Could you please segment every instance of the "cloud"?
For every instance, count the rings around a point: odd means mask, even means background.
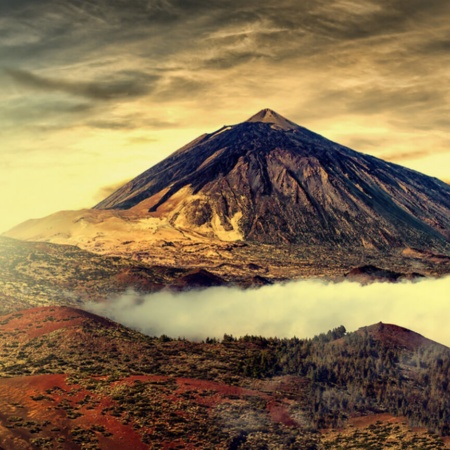
[[[389,88],[385,86],[379,86],[364,89],[348,101],[348,106],[349,110],[355,113],[375,114],[382,110],[389,110],[393,108],[400,109],[412,109],[417,110],[427,104],[433,103],[434,104],[445,103],[437,89],[433,90],[422,86]]]
[[[158,139],[152,137],[146,136],[135,136],[129,138],[128,141],[131,144],[146,144],[153,143],[158,141]]]
[[[17,97],[8,99],[4,98],[0,112],[0,120],[2,124],[2,131],[18,137],[31,132],[36,139],[38,132],[51,133],[71,128],[86,117],[98,113],[97,109],[93,103],[82,99],[74,98],[63,98],[59,97],[45,98],[41,95],[37,95],[32,98],[26,98]],[[42,151],[42,148],[37,148],[37,151]]]
[[[248,63],[256,60],[270,57],[271,56],[260,51],[253,51],[231,50],[229,51],[224,51],[217,55],[208,59],[203,61],[203,67],[208,68],[222,70],[220,69],[225,69]]]
[[[166,79],[161,82],[153,96],[155,101],[160,102],[164,102],[177,101],[189,99],[194,96],[198,100],[202,98],[201,95],[206,93],[210,87],[211,83],[207,78],[199,74],[196,76],[167,76]]]
[[[115,119],[109,120],[96,119],[91,121],[86,124],[89,126],[95,128],[109,130],[127,130],[139,128],[139,125],[130,121],[126,120],[119,120]]]
[[[414,159],[420,159],[426,157],[430,155],[430,151],[426,150],[422,151],[421,150],[417,151],[401,152],[398,153],[383,155],[383,159],[394,162],[398,161]]]
[[[20,9],[31,4],[32,4],[32,0],[3,0],[0,4],[0,12],[7,13],[9,13],[14,10]]]
[[[398,102],[412,104],[427,100],[422,92],[399,92],[396,88],[389,91],[388,79],[394,79],[399,71],[410,79],[412,63],[416,72],[423,66],[433,70],[439,65],[429,57],[429,48],[441,48],[448,38],[449,26],[437,27],[434,33],[422,33],[436,20],[441,24],[441,19],[449,9],[444,2],[411,3],[406,8],[403,0],[359,3],[352,0],[317,0],[292,4],[290,0],[262,2],[251,0],[243,5],[235,0],[210,3],[200,0],[159,0],[120,2],[85,2],[80,0],[67,4],[51,0],[38,7],[29,2],[16,22],[22,26],[20,35],[37,41],[0,56],[3,61],[14,60],[16,68],[31,59],[37,67],[43,59],[51,59],[55,65],[77,61],[84,61],[95,80],[99,68],[111,80],[121,76],[117,71],[117,62],[126,56],[127,64],[135,68],[147,66],[164,78],[153,101],[176,100],[180,95],[187,96],[200,90],[196,85],[197,77],[202,74],[201,91],[215,97],[221,86],[240,74],[228,73],[232,68],[243,69],[241,77],[251,77],[260,90],[266,88],[265,72],[282,80],[288,70],[298,72],[300,89],[303,76],[310,78],[317,72],[333,75],[333,86],[352,77],[365,77],[376,69],[383,74],[379,87],[371,92],[369,82],[358,90],[342,90],[349,108],[362,113],[387,109]],[[134,83],[134,79],[116,80],[104,84],[82,82],[78,86],[64,79],[43,79],[28,69],[17,77],[24,83],[35,88],[56,89],[80,95],[110,99],[149,94],[149,83]],[[206,70],[221,72],[224,76],[210,75],[214,82],[202,83],[208,75],[199,73]],[[13,22],[10,16],[4,19],[10,30]],[[173,90],[163,87],[174,84]],[[319,97],[322,90],[317,90],[315,97]],[[36,39],[36,28],[41,36]],[[169,66],[172,70],[162,74]],[[364,107],[375,101],[372,107]]]
[[[114,183],[110,185],[104,186],[98,190],[94,197],[95,201],[99,202],[105,199],[110,195],[114,193],[117,190],[130,181],[129,179]]]
[[[407,160],[422,159],[434,155],[441,153],[446,153],[450,152],[450,149],[444,149],[431,149],[423,150],[407,151],[388,154],[382,154],[382,158],[388,161],[397,162]]]
[[[158,77],[139,73],[138,79],[135,74],[116,74],[116,80],[97,82],[74,81],[62,80],[40,76],[23,70],[13,69],[5,69],[6,73],[16,82],[20,85],[38,90],[47,91],[57,91],[94,100],[111,100],[143,96],[149,93],[151,89],[151,84],[156,81]]]
[[[110,130],[126,130],[147,129],[151,128],[156,129],[176,128],[180,125],[172,122],[161,120],[157,118],[147,118],[131,116],[126,117],[119,117],[106,120],[99,118],[85,122],[85,125],[94,128]]]
[[[450,289],[450,277],[439,279],[427,279],[417,282],[406,282],[397,284],[379,283],[363,286],[355,282],[327,283],[317,280],[299,281],[246,290],[224,287],[181,293],[162,292],[146,296],[141,296],[131,291],[105,303],[91,303],[86,308],[97,314],[105,316],[150,335],[166,334],[173,337],[180,336],[196,340],[208,337],[222,337],[224,333],[242,336],[246,334],[285,337],[309,337],[343,324],[349,331],[381,321],[406,327],[447,345],[450,345],[450,330],[448,326],[448,293]]]

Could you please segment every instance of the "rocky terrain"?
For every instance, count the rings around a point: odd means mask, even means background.
[[[450,257],[430,253],[424,254],[412,250],[405,255],[401,252],[386,256],[383,262],[383,269],[374,267],[380,263],[377,252],[349,255],[336,249],[320,247],[296,248],[275,247],[266,245],[227,244],[208,258],[201,255],[201,250],[207,250],[199,245],[190,247],[170,246],[162,258],[158,248],[151,248],[139,260],[125,257],[101,255],[86,251],[74,246],[62,245],[40,242],[26,242],[0,236],[0,314],[37,306],[64,305],[79,307],[88,302],[106,300],[124,292],[129,288],[142,293],[152,293],[163,289],[180,290],[225,285],[232,285],[244,288],[260,286],[299,277],[310,278],[324,277],[338,281],[345,279],[366,283],[378,281],[388,281],[392,282],[415,278],[421,275],[441,276],[450,272]],[[363,262],[368,262],[373,266],[359,266]],[[172,255],[169,263],[167,255]]]
[[[209,339],[195,343],[166,337],[148,337],[86,312],[66,307],[41,307],[0,316],[0,443],[5,450],[42,449],[154,449],[160,448],[215,449],[335,449],[339,448],[396,449],[436,449],[446,447],[445,435],[449,434],[449,393],[441,381],[449,376],[450,350],[401,327],[379,324],[348,334],[342,326],[311,340],[291,339],[269,339],[247,336],[238,340],[226,335],[222,340]],[[422,406],[427,401],[426,415]]]
[[[135,291],[149,293],[164,289],[180,290],[186,288],[203,288],[225,284],[225,280],[206,271],[186,268],[171,268],[155,265],[150,266],[122,258],[97,255],[72,246],[27,242],[0,237],[0,314],[37,306],[60,305],[80,306],[89,301],[101,301],[123,292],[131,286]]]

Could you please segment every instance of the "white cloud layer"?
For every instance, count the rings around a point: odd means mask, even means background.
[[[388,283],[379,283],[363,286],[355,282],[327,283],[316,280],[298,281],[246,290],[224,287],[180,293],[164,292],[143,296],[130,291],[122,296],[100,304],[89,304],[87,308],[98,315],[104,316],[149,335],[165,334],[174,337],[185,337],[192,340],[199,340],[208,337],[221,337],[226,333],[234,336],[255,335],[285,337],[310,337],[343,324],[350,331],[378,322],[391,323],[405,327],[446,345],[450,345],[449,309],[450,291],[450,277],[438,279],[426,279],[418,282]]]

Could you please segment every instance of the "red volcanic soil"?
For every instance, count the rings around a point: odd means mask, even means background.
[[[275,377],[271,379],[241,379],[241,386],[230,385],[225,382],[190,378],[189,368],[182,371],[174,364],[174,370],[165,370],[163,375],[147,375],[160,369],[140,370],[147,365],[137,365],[140,357],[145,356],[145,364],[170,358],[176,353],[192,348],[185,343],[156,344],[157,340],[149,342],[115,323],[87,312],[67,307],[40,307],[0,317],[0,336],[4,345],[5,375],[18,374],[15,378],[0,378],[0,450],[23,450],[33,448],[62,448],[66,449],[97,448],[104,450],[143,450],[149,448],[149,443],[160,449],[183,448],[187,449],[206,448],[203,444],[217,424],[218,417],[232,418],[235,410],[253,410],[276,431],[279,426],[301,428],[308,423],[295,406],[308,401],[309,380],[293,375]],[[359,330],[362,335],[366,333],[388,347],[412,350],[432,346],[443,346],[400,326],[379,323]],[[349,419],[354,427],[366,427],[379,420],[384,422],[405,420],[388,416],[370,416]],[[49,351],[54,353],[59,365],[44,367]],[[54,373],[22,376],[25,373],[42,373],[41,368]],[[184,362],[181,357],[179,364],[190,364],[191,360]]]
[[[149,448],[141,441],[142,437],[134,428],[133,419],[127,424],[109,413],[117,403],[106,394],[97,394],[78,384],[68,384],[66,374],[52,375],[41,375],[0,379],[0,440],[3,450],[16,450],[29,449],[33,439],[40,439],[54,446],[61,442],[64,449],[80,449],[80,442],[75,440],[77,431],[86,433],[103,450],[137,450]],[[258,397],[266,402],[266,409],[272,421],[287,426],[299,426],[290,416],[287,408],[282,401],[269,394],[260,391],[232,386],[216,382],[185,378],[177,378],[176,388],[166,399],[175,404],[183,404],[183,394],[192,393],[194,403],[205,406],[211,414],[217,405],[251,396]],[[122,380],[109,383],[112,391],[121,385],[133,386],[136,382],[164,382],[174,378],[162,376],[131,376]],[[161,448],[167,449],[174,448],[196,449],[194,444],[176,438],[175,440],[161,442]],[[167,395],[161,392],[160,397]]]
[[[298,427],[299,425],[290,415],[285,405],[281,402],[273,399],[268,402],[266,407],[273,422],[280,423],[286,426]]]
[[[132,267],[121,270],[116,276],[116,281],[118,282],[119,286],[123,286],[124,289],[132,285],[134,289],[138,291],[152,292],[156,290],[161,289],[164,287],[162,284],[155,283],[152,279],[153,272],[149,269],[144,268],[140,267]]]
[[[77,385],[67,385],[65,375],[40,375],[36,376],[18,377],[7,379],[0,379],[0,440],[2,447],[6,450],[15,450],[28,449],[35,438],[45,440],[56,448],[57,443],[61,443],[65,449],[80,449],[80,444],[74,441],[73,429],[84,431],[96,439],[101,449],[108,450],[120,450],[125,448],[141,450],[148,448],[141,440],[141,436],[133,429],[132,424],[125,425],[116,418],[107,414],[101,414],[102,409],[112,405],[112,400],[106,397],[101,397]],[[77,414],[71,415],[72,410],[76,410]]]
[[[2,316],[0,324],[4,332],[11,332],[20,330],[22,333],[16,337],[20,341],[27,339],[31,339],[48,334],[54,331],[79,326],[87,320],[96,322],[106,327],[115,326],[113,322],[95,315],[88,312],[69,307],[38,307]]]
[[[177,378],[177,384],[178,388],[173,399],[175,401],[177,396],[188,391],[194,391],[196,394],[196,403],[210,407],[214,407],[222,403],[229,402],[229,398],[258,397],[266,402],[266,408],[272,421],[276,423],[280,423],[287,426],[299,426],[290,416],[287,407],[279,400],[265,392],[258,390],[244,388],[211,381],[183,378]],[[208,396],[201,395],[208,391]]]
[[[363,416],[354,417],[349,419],[348,423],[358,428],[364,428],[370,425],[377,423],[378,421],[384,423],[402,423],[406,424],[407,420],[405,417],[399,416],[394,416],[388,413],[383,413],[381,414],[374,414]]]
[[[358,333],[362,334],[366,332],[375,339],[381,342],[388,347],[392,347],[403,348],[412,351],[416,350],[422,347],[436,346],[440,348],[446,348],[443,345],[429,339],[428,339],[421,335],[408,329],[396,325],[388,324],[384,324],[380,322],[371,326],[363,327],[358,330]]]

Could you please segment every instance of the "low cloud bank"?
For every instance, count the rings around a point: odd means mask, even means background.
[[[224,287],[180,293],[164,292],[143,296],[131,291],[105,303],[86,305],[89,311],[104,316],[149,335],[156,336],[164,334],[173,337],[185,337],[191,340],[200,340],[209,337],[221,337],[226,333],[238,337],[246,334],[283,337],[310,337],[341,325],[352,331],[360,327],[379,322],[392,323],[411,329],[429,338],[450,346],[450,328],[448,324],[450,316],[450,277],[438,279],[427,279],[416,282],[406,282],[397,284],[379,283],[363,286],[355,282],[329,283],[316,280],[298,281],[246,290]]]

